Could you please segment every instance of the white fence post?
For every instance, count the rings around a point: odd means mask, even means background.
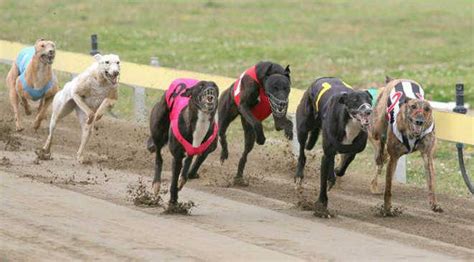
[[[145,95],[145,89],[142,87],[137,86],[133,86],[134,96],[134,108],[135,120],[138,122],[145,122],[146,120],[146,116]]]
[[[404,183],[405,185],[406,181],[406,161],[407,163],[406,155],[404,155],[400,157],[397,163],[395,174],[395,178],[397,182]]]
[[[291,142],[292,146],[292,152],[295,159],[297,159],[299,156],[299,145],[300,147],[297,136],[296,118],[296,114],[289,114],[291,120],[293,124],[293,138]]]
[[[134,94],[134,108],[135,120],[138,122],[146,122],[147,118],[146,101],[145,102],[146,96],[146,92],[145,88],[138,86],[133,86]],[[150,65],[152,66],[159,67],[159,62],[157,57],[151,57],[150,60]]]

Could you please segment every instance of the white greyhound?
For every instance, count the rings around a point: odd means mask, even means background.
[[[49,130],[49,135],[43,148],[37,152],[38,156],[43,159],[50,159],[51,155],[50,151],[53,135],[57,122],[70,113],[74,109],[81,125],[82,133],[81,143],[77,155],[77,160],[81,163],[85,163],[82,153],[93,129],[94,123],[100,119],[107,110],[113,107],[118,97],[118,80],[120,72],[120,61],[119,56],[113,54],[103,55],[98,54],[94,56],[96,61],[88,68],[69,82],[65,84],[64,88],[57,93],[53,100],[52,113]]]

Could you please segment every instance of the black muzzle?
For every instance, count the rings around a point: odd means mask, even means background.
[[[272,112],[274,116],[279,118],[285,116],[287,112],[288,106],[288,99],[282,100],[269,93],[268,94],[268,95]]]
[[[208,113],[212,112],[217,108],[218,94],[217,89],[214,87],[207,87],[199,94],[198,101],[198,105],[201,111]]]

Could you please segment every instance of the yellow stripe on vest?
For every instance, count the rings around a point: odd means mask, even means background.
[[[343,81],[342,82],[347,88],[354,89],[352,87]]]
[[[327,82],[325,82],[322,84],[322,88],[323,87],[319,93],[315,103],[316,109],[318,112],[319,110],[319,101],[325,92],[329,90],[332,86]]]

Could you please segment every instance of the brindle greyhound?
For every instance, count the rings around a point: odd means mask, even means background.
[[[240,114],[245,138],[245,148],[242,156],[239,162],[237,174],[234,178],[234,184],[246,185],[243,179],[243,172],[247,160],[247,156],[253,148],[255,141],[260,145],[265,144],[265,137],[261,122],[271,114],[273,115],[276,130],[284,130],[286,137],[291,140],[293,135],[292,129],[293,125],[286,115],[288,104],[288,98],[290,91],[290,70],[288,65],[285,69],[278,64],[270,62],[259,62],[259,63],[245,71],[236,82],[223,92],[219,102],[218,118],[220,130],[219,131],[220,143],[222,148],[221,155],[221,162],[224,162],[228,157],[228,147],[226,137],[226,131],[231,122]]]
[[[10,102],[12,106],[15,117],[16,131],[21,131],[24,129],[21,123],[19,111],[19,102],[23,105],[26,115],[30,115],[31,112],[28,100],[40,101],[37,114],[34,123],[33,127],[36,131],[40,127],[42,120],[46,119],[46,112],[55,95],[59,90],[58,82],[52,70],[52,66],[55,56],[55,46],[54,42],[48,40],[38,39],[34,46],[25,48],[21,50],[16,60],[13,64],[6,78],[6,83],[9,89]]]
[[[428,101],[424,100],[424,92],[420,84],[412,80],[402,79],[392,79],[387,76],[386,85],[381,91],[378,97],[374,112],[373,122],[373,126],[370,130],[370,140],[375,150],[376,173],[371,183],[371,190],[374,194],[378,192],[377,176],[381,174],[385,159],[386,159],[385,146],[386,145],[389,158],[386,174],[386,178],[384,202],[384,214],[390,216],[396,215],[392,210],[391,197],[391,193],[392,181],[398,160],[403,155],[411,153],[415,151],[420,151],[423,158],[429,192],[429,201],[432,211],[437,212],[443,212],[442,208],[438,205],[435,194],[435,173],[433,163],[433,157],[435,149],[436,140],[434,126],[434,120],[432,114],[432,109]]]
[[[173,156],[172,169],[172,180],[170,188],[170,205],[176,205],[178,198],[178,191],[182,189],[190,174],[196,174],[199,168],[209,153],[213,152],[217,146],[217,134],[218,128],[215,122],[215,117],[218,101],[218,87],[214,82],[200,81],[193,79],[175,79],[160,101],[156,104],[152,110],[150,120],[150,127],[151,135],[147,147],[150,152],[156,152],[155,167],[155,173],[153,183],[154,194],[159,195],[161,180],[161,175],[163,160],[161,154],[161,148],[169,142],[170,151]],[[194,154],[198,156],[191,168],[191,166]],[[180,181],[178,186],[178,179],[181,171]],[[183,167],[182,159],[185,158]]]
[[[311,150],[316,144],[321,128],[323,132],[323,148],[324,154],[321,161],[320,191],[319,198],[315,205],[315,216],[331,217],[327,209],[328,201],[327,192],[334,184],[337,176],[343,176],[346,170],[357,154],[365,149],[367,138],[367,127],[369,126],[372,109],[372,97],[367,91],[355,91],[339,78],[326,77],[315,80],[304,94],[297,108],[296,116],[298,141],[300,145],[298,164],[295,180],[298,190],[301,194],[304,168],[306,162],[305,149]],[[335,154],[342,154],[341,166],[334,170]]]

